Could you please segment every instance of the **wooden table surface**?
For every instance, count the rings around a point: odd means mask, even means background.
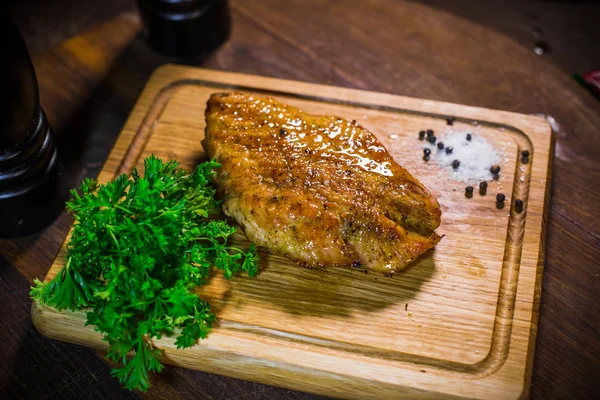
[[[229,41],[209,58],[187,63],[210,68],[328,84],[549,116],[555,121],[556,143],[544,278],[531,396],[535,399],[595,398],[600,388],[600,186],[600,102],[575,83],[566,68],[592,68],[600,52],[586,53],[591,35],[599,36],[599,4],[575,2],[572,9],[563,4],[529,2],[527,15],[521,6],[505,7],[489,2],[485,13],[468,1],[454,2],[454,8],[436,1],[404,2],[389,0],[321,1],[231,0],[233,31]],[[53,225],[36,235],[0,243],[0,398],[110,398],[311,399],[317,396],[170,366],[153,380],[153,387],[145,394],[127,392],[109,375],[110,365],[93,350],[44,338],[34,330],[30,317],[29,285],[35,277],[44,278],[72,220],[64,213]],[[177,62],[152,52],[144,42],[138,18],[133,13],[113,15],[132,6],[131,2],[107,1],[101,12],[93,13],[95,5],[75,19],[76,36],[46,50],[43,45],[71,32],[62,24],[37,42],[29,31],[23,33],[28,43],[40,44],[32,52],[40,86],[42,103],[56,132],[71,186],[76,186],[83,177],[96,176],[150,73],[164,62]],[[556,38],[551,55],[539,57],[530,50],[534,41],[511,22],[539,24],[538,15],[555,22],[541,34]],[[35,15],[25,19],[22,8],[16,11],[21,28],[36,25]],[[578,36],[572,27],[578,24],[588,36]],[[100,20],[105,22],[87,30],[84,25]],[[69,0],[57,0],[59,7]]]

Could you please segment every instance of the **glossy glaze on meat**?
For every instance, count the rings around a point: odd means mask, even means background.
[[[441,211],[438,203],[423,185],[396,163],[375,136],[354,121],[350,122],[338,117],[310,115],[272,99],[236,93],[216,93],[209,98],[206,113],[206,137],[203,144],[208,155],[222,164],[215,178],[225,213],[239,224],[250,241],[275,253],[287,256],[306,266],[355,266],[391,274],[401,269],[437,243],[440,238],[434,231],[440,224]]]

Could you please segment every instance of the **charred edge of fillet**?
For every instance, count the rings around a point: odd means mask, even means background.
[[[396,267],[389,271],[386,271],[364,265],[362,261],[356,261],[351,264],[343,265],[347,267],[360,268],[364,267],[370,270],[381,272],[385,275],[390,275],[405,268],[428,251],[432,249],[442,238],[433,231],[422,234],[413,230],[406,229],[401,225],[390,219],[391,227],[382,227],[375,223],[368,223],[358,222],[352,218],[342,219],[343,225],[343,239],[355,252],[358,256],[363,253],[351,244],[351,240],[366,235],[375,234],[383,239],[383,243],[390,243],[395,254],[395,258],[401,261],[401,266]],[[407,250],[404,255],[400,250],[402,246],[394,246],[394,244],[402,242],[404,236],[418,234],[420,240],[416,242],[417,249]],[[399,227],[407,232],[403,235],[393,227]],[[391,253],[387,255],[391,257]]]

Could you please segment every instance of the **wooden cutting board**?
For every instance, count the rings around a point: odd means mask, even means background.
[[[544,258],[544,238],[552,148],[552,130],[543,118],[520,114],[307,83],[176,66],[164,66],[155,72],[139,99],[99,176],[101,183],[141,165],[143,158],[153,153],[162,158],[174,158],[190,169],[203,159],[204,113],[207,99],[212,92],[234,90],[272,97],[311,113],[332,114],[356,121],[377,135],[396,160],[422,181],[438,199],[444,211],[439,233],[445,235],[438,246],[393,278],[356,269],[307,270],[279,256],[261,253],[261,273],[254,280],[240,275],[229,282],[215,274],[209,285],[201,289],[198,294],[210,302],[219,319],[218,326],[193,348],[177,351],[170,336],[153,343],[164,350],[166,363],[329,396],[378,399],[406,397],[527,398],[531,379]],[[490,183],[487,195],[464,198],[464,184],[452,180],[448,172],[422,160],[423,143],[416,138],[418,130],[433,128],[440,138],[448,127],[482,136],[492,143],[502,156],[500,181]],[[100,335],[84,324],[84,312],[60,312],[34,303],[31,316],[37,329],[48,337],[98,348],[106,347]],[[51,279],[64,264],[66,246],[62,247],[46,279]],[[505,209],[495,208],[495,196],[500,191],[508,196]],[[529,164],[521,164],[519,154],[525,148],[532,153]],[[515,198],[525,201],[525,210],[518,214],[512,205]],[[453,127],[447,126],[446,117],[456,117]]]

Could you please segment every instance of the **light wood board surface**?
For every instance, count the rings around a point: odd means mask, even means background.
[[[307,270],[280,256],[261,253],[261,273],[254,279],[240,276],[228,281],[216,275],[198,294],[208,301],[220,320],[207,339],[188,349],[176,351],[173,338],[166,337],[153,343],[164,351],[167,363],[310,392],[348,398],[449,397],[486,398],[527,398],[531,377],[543,266],[544,223],[547,208],[552,138],[550,126],[540,117],[314,84],[176,66],[165,66],[156,71],[139,99],[100,174],[101,183],[142,164],[143,158],[153,153],[162,158],[174,158],[190,169],[203,159],[204,111],[210,93],[233,90],[273,97],[310,113],[337,115],[357,122],[375,134],[399,163],[421,180],[440,201],[443,212],[439,233],[445,235],[435,249],[392,278],[356,269]],[[422,160],[423,143],[417,140],[418,130],[433,128],[440,139],[447,128],[469,131],[490,141],[502,156],[500,181],[489,183],[487,195],[464,198],[464,184],[452,180],[450,173]],[[58,311],[33,303],[32,315],[36,328],[48,337],[99,348],[106,347],[99,334],[84,326],[85,312]],[[46,279],[52,278],[64,264],[65,248],[64,244]],[[495,208],[495,195],[500,191],[508,197],[504,210]],[[525,210],[518,214],[511,205],[516,197],[525,201]],[[521,164],[519,154],[525,148],[532,153],[529,164]],[[453,127],[447,126],[446,117],[456,117]],[[242,242],[246,239],[238,234],[234,240]]]

